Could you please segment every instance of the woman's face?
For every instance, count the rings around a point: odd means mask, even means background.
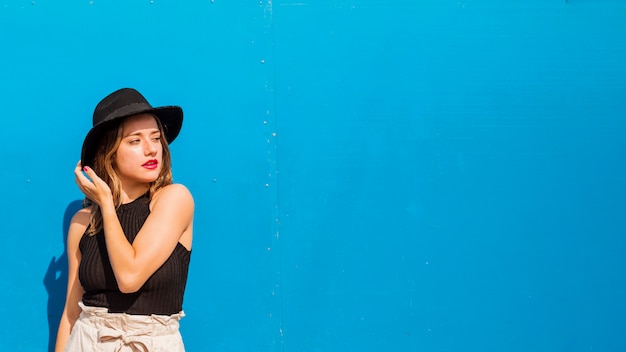
[[[140,114],[127,118],[122,124],[122,138],[115,156],[115,168],[119,178],[123,184],[134,183],[149,183],[155,181],[158,177],[162,168],[162,153],[161,134],[154,116],[150,114]]]

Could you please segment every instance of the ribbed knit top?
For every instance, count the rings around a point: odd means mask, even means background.
[[[109,259],[103,230],[94,235],[83,234],[79,246],[82,256],[79,267],[79,280],[85,291],[82,300],[85,305],[90,306],[106,307],[112,313],[123,313],[139,315],[148,315],[152,314],[167,315],[179,313],[182,309],[182,304],[187,278],[191,252],[179,243],[166,261],[145,283],[139,291],[127,294],[120,292]],[[131,245],[150,213],[150,199],[148,193],[131,202],[120,206],[117,210],[117,215],[123,230]]]

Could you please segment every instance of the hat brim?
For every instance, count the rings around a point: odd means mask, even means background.
[[[179,134],[182,127],[183,117],[183,112],[181,107],[177,106],[164,106],[147,109],[140,111],[135,111],[126,115],[117,116],[113,119],[99,124],[93,127],[87,134],[84,140],[81,153],[81,162],[82,166],[93,166],[93,162],[97,151],[98,145],[105,132],[109,129],[116,126],[127,117],[143,113],[152,114],[160,121],[163,127],[166,140],[170,145]]]

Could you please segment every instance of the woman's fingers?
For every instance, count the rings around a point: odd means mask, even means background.
[[[76,166],[74,171],[76,178],[76,182],[80,190],[87,197],[99,204],[108,197],[110,196],[110,190],[107,184],[102,179],[98,177],[94,170],[87,166],[83,167],[80,162]]]
[[[81,166],[80,162],[79,162],[76,167],[74,171],[76,178],[76,183],[80,186],[78,187],[82,186],[92,184],[92,183],[85,175]]]
[[[89,182],[93,184],[96,188],[109,191],[109,186],[97,175],[93,169],[87,166],[86,165],[83,169],[83,170],[87,176],[86,178],[90,181]]]
[[[75,175],[78,177],[78,174],[81,173],[82,170],[81,161],[79,161],[76,166],[74,170]]]

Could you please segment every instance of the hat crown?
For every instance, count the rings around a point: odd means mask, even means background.
[[[130,88],[122,88],[110,94],[99,102],[93,113],[93,127],[101,123],[115,119],[119,117],[131,115],[135,112],[140,112],[152,108],[152,107],[141,93],[134,89]]]

